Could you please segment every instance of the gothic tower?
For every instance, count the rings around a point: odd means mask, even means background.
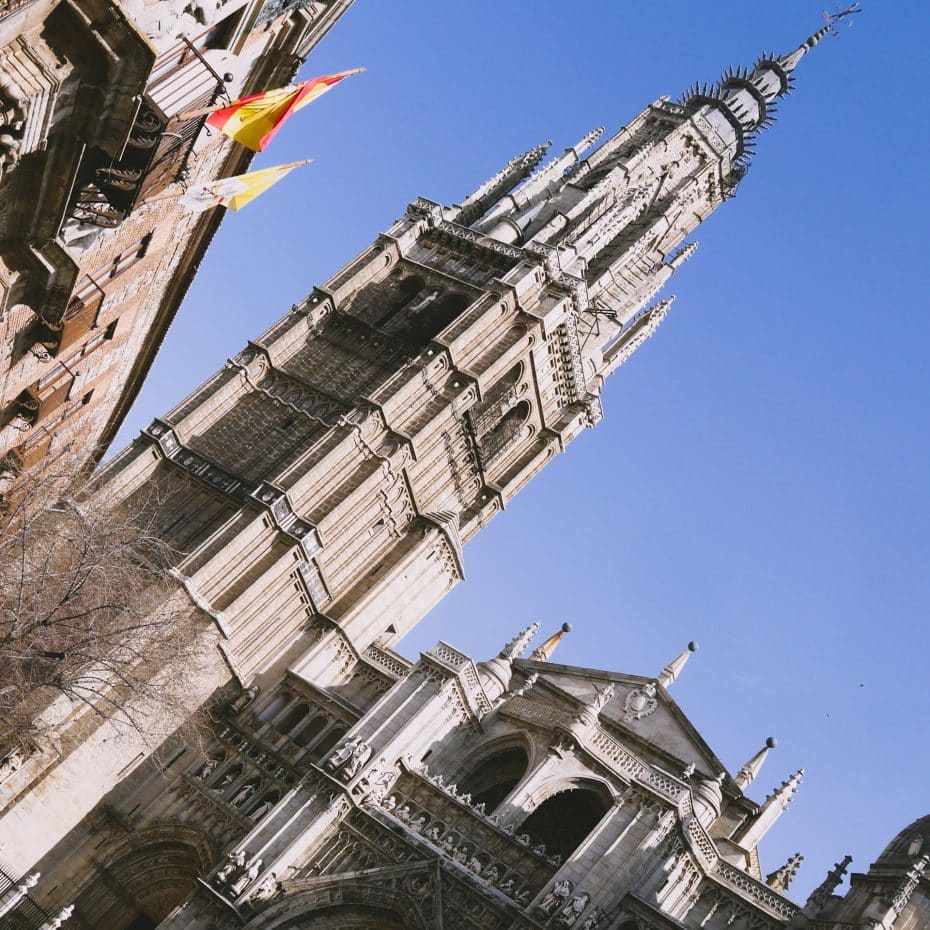
[[[420,199],[364,252],[301,302],[118,456],[101,475],[99,494],[109,500],[155,504],[158,533],[179,553],[173,570],[209,667],[189,680],[188,711],[243,691],[238,708],[260,694],[281,696],[265,720],[294,714],[299,734],[238,768],[224,790],[243,791],[257,764],[270,807],[330,752],[366,708],[409,668],[391,649],[464,574],[462,546],[583,429],[600,421],[603,382],[656,330],[672,299],[653,300],[695,248],[688,235],[732,193],[746,169],[756,135],[769,124],[801,58],[823,37],[822,30],[789,55],[763,55],[752,69],[731,70],[714,86],[691,90],[678,104],[662,97],[601,144],[599,128],[543,165],[545,145],[517,157],[457,206]],[[150,778],[139,738],[67,707],[60,717],[80,738],[64,757],[42,747],[0,783],[0,838],[23,871],[65,837],[58,895],[88,882],[85,868],[89,834],[112,827],[113,801],[136,779]],[[250,828],[230,814],[198,854],[201,871]],[[159,824],[188,802],[180,795],[157,805]],[[182,719],[165,711],[158,733],[167,737]],[[365,725],[377,729],[380,703],[375,702]],[[306,724],[309,704],[326,709]],[[129,816],[118,829],[135,831]]]

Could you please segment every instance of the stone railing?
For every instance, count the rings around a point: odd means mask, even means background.
[[[371,643],[365,651],[364,658],[373,664],[399,679],[405,676],[412,666],[407,660],[392,651]]]
[[[432,777],[424,770],[414,771],[406,767],[390,793],[379,802],[382,812],[433,847],[441,854],[488,885],[506,895],[521,906],[525,906],[541,891],[560,865],[560,858],[547,856],[542,844],[533,846],[529,836],[516,834],[497,823],[495,817],[486,815],[482,805],[471,806],[470,797],[459,794],[454,786],[445,785],[439,777]]]
[[[721,884],[736,890],[753,904],[769,914],[785,920],[791,920],[801,912],[799,907],[775,892],[763,883],[723,860],[719,860],[713,875]]]

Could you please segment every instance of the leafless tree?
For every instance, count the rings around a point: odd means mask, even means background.
[[[0,760],[21,758],[52,740],[62,750],[76,719],[113,718],[144,733],[152,722],[146,718],[184,694],[172,693],[173,686],[183,691],[185,676],[164,674],[165,668],[182,666],[190,673],[196,656],[197,636],[206,624],[183,596],[169,570],[178,557],[153,531],[157,501],[135,502],[132,507],[102,499],[62,456],[19,481],[0,518]]]

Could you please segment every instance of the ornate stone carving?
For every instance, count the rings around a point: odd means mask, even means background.
[[[536,910],[547,916],[551,917],[564,906],[572,892],[574,887],[573,883],[567,879],[562,879],[555,882],[552,887],[543,898],[537,906]]]
[[[326,762],[327,768],[336,773],[345,781],[351,780],[360,770],[372,753],[372,747],[365,741],[359,737],[350,737],[341,744],[332,754]]]
[[[645,718],[653,713],[658,706],[656,683],[648,682],[639,688],[635,688],[628,692],[624,701],[624,719],[629,722]]]

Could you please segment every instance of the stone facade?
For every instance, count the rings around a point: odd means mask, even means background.
[[[775,930],[779,927],[924,927],[926,909],[922,821],[839,900],[840,869],[801,907],[786,898],[796,860],[765,875],[757,847],[796,791],[803,773],[792,774],[760,804],[747,797],[770,747],[762,749],[732,778],[668,694],[692,650],[671,661],[655,678],[555,665],[546,658],[522,659],[537,631],[526,629],[489,662],[477,662],[443,642],[411,664],[393,647],[464,574],[462,546],[583,429],[600,421],[603,379],[630,358],[665,318],[671,299],[653,299],[695,247],[686,238],[734,189],[745,169],[749,146],[821,32],[786,56],[763,56],[751,71],[728,72],[713,89],[694,90],[678,104],[662,98],[598,147],[600,129],[542,167],[543,146],[517,157],[458,206],[417,200],[395,225],[139,438],[102,472],[99,494],[127,502],[157,492],[159,532],[177,550],[177,594],[202,638],[206,672],[190,677],[189,711],[205,710],[209,733],[199,744],[174,731],[184,717],[166,712],[149,742],[64,707],[60,717],[81,739],[69,754],[44,746],[0,770],[0,842],[6,844],[8,920],[67,912],[68,926],[117,930],[203,930],[228,927],[363,930],[510,928]],[[159,760],[146,759],[153,742],[163,742]]]
[[[186,183],[242,172],[253,154],[219,134],[204,131],[204,118],[183,115],[224,99],[287,83],[307,54],[350,4],[351,0],[281,3],[270,0],[147,3],[143,0],[0,3],[0,470],[0,495],[23,469],[60,450],[73,449],[79,463],[97,460],[111,439],[137,391],[224,211],[195,215],[176,204]]]

